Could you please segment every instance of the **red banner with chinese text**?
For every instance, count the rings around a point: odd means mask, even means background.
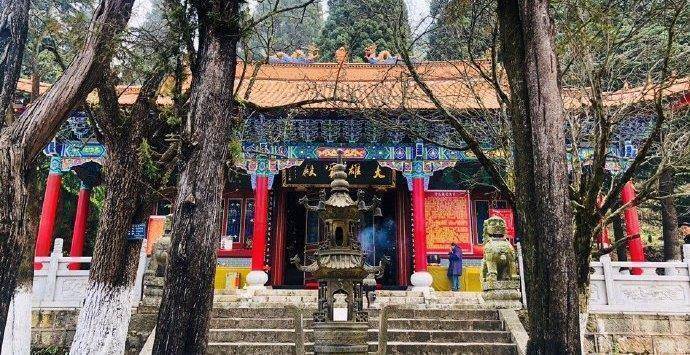
[[[489,217],[497,216],[503,218],[506,223],[506,232],[512,241],[515,237],[515,232],[514,215],[512,209],[489,209]]]
[[[472,253],[472,241],[470,209],[470,196],[468,191],[427,191],[425,197],[425,212],[426,234],[427,252],[434,253],[447,253],[450,248],[450,243],[455,242],[462,249],[464,253]]]

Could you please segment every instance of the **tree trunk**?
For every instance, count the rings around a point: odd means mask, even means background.
[[[572,213],[569,200],[564,130],[563,105],[558,84],[558,66],[553,43],[553,28],[549,15],[547,1],[529,1],[507,0],[498,2],[498,15],[504,62],[511,90],[511,122],[515,144],[515,163],[518,213],[523,227],[529,313],[530,333],[528,354],[580,353],[578,293],[573,234]]]
[[[615,215],[612,220],[612,226],[614,238],[614,242],[616,246],[617,261],[627,261],[627,243],[625,242],[627,239],[626,237],[622,219],[620,215]]]
[[[226,167],[228,156],[228,145],[235,123],[236,108],[234,104],[233,91],[239,33],[239,1],[217,1],[195,3],[200,25],[200,47],[198,57],[198,71],[190,97],[190,112],[182,136],[182,148],[183,169],[179,178],[178,193],[174,206],[174,217],[171,238],[172,245],[166,273],[166,281],[157,323],[154,350],[154,354],[204,353],[207,345],[209,323],[213,298],[213,279],[216,266],[216,252],[218,245],[218,228],[221,216],[221,196],[226,177]]]
[[[1,354],[10,354],[29,355],[31,348],[31,316],[34,261],[34,250],[28,247],[23,250],[17,283],[8,313],[4,336],[2,340]],[[31,199],[27,205],[28,209],[26,213],[28,245],[33,245],[37,234],[41,205],[41,199]],[[36,178],[37,169],[32,169],[32,174],[26,178],[31,182],[27,185],[29,196],[40,196],[40,185],[43,183]]]
[[[104,164],[106,195],[100,219],[84,305],[80,311],[75,336],[70,350],[70,354],[124,354],[127,333],[131,312],[131,294],[134,284],[141,245],[141,241],[127,241],[127,235],[133,224],[145,222],[147,216],[146,203],[146,187],[142,182],[143,164],[137,152],[155,124],[149,119],[157,94],[157,90],[163,78],[162,74],[156,74],[144,84],[129,118],[120,114],[115,87],[106,83],[99,90],[99,97],[103,113],[97,121],[103,132],[105,146],[108,152]]]
[[[673,170],[669,168],[664,170],[659,177],[659,193],[662,197],[661,202],[664,254],[664,260],[668,261],[673,260],[681,260],[681,243],[678,230],[678,217],[675,205],[675,199],[672,195],[674,192],[674,182],[675,174]]]
[[[61,77],[46,94],[42,96],[25,111],[15,121],[0,132],[0,331],[4,332],[9,303],[14,293],[17,277],[17,271],[24,248],[34,246],[27,246],[26,203],[27,199],[26,174],[32,167],[36,157],[50,140],[76,103],[83,101],[87,94],[91,91],[112,57],[113,42],[126,25],[132,9],[133,0],[102,0],[95,12],[91,22],[85,45]]]
[[[27,37],[28,27],[28,16],[30,4],[30,0],[0,0],[0,112],[4,119],[4,115],[12,101],[16,88],[16,84],[20,74],[21,64]],[[4,126],[4,122],[0,121],[0,127]]]
[[[31,63],[31,69],[32,73],[31,80],[31,89],[30,102],[34,102],[40,95],[40,87],[41,77],[39,71],[37,60],[35,57],[32,57],[30,61]]]

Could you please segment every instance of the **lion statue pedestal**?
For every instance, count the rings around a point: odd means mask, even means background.
[[[484,301],[500,308],[522,308],[521,299],[519,276],[517,271],[516,252],[509,239],[505,236],[506,232],[506,225],[504,220],[500,217],[495,216],[487,219],[483,225],[484,255],[482,262],[482,270],[481,277]]]

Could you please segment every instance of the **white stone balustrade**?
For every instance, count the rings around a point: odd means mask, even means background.
[[[590,286],[590,311],[644,313],[690,313],[690,244],[685,244],[683,248],[683,261],[657,262],[612,262],[609,255],[602,256],[599,261],[591,262],[592,271]],[[634,268],[642,270],[642,275],[631,275],[630,270]]]
[[[32,303],[34,308],[77,308],[81,307],[87,289],[89,274],[89,266],[92,257],[65,257],[62,252],[63,240],[57,237],[54,243],[53,251],[49,257],[35,257],[35,263],[43,265],[40,270],[34,270]],[[131,295],[133,304],[136,305],[141,299],[144,272],[147,264],[146,251],[146,240],[142,244],[134,287]],[[72,270],[68,269],[69,264],[81,264],[81,270]]]

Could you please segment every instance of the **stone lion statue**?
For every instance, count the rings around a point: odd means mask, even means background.
[[[486,219],[483,225],[484,254],[482,262],[482,283],[485,288],[493,288],[495,282],[509,280],[517,278],[516,268],[516,252],[512,245],[506,236],[506,223],[501,217],[496,216]]]

